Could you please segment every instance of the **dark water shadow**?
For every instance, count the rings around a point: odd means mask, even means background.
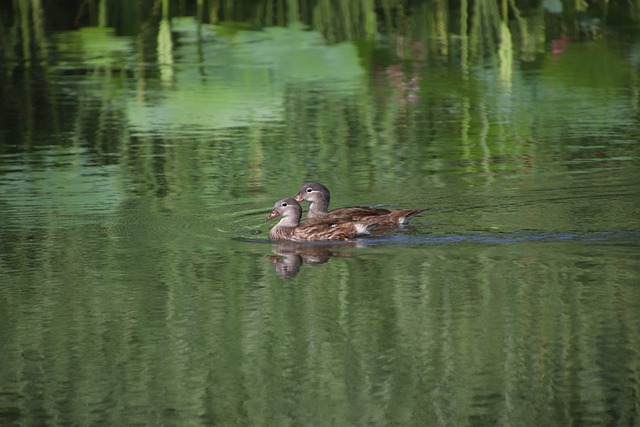
[[[575,242],[598,243],[621,246],[640,246],[640,231],[590,231],[580,232],[525,230],[508,232],[485,231],[444,234],[421,235],[411,234],[400,234],[376,236],[366,239],[366,246],[363,242],[359,245],[373,248],[378,247],[390,246],[419,247],[433,245],[470,243],[493,244],[527,243],[536,242]]]
[[[269,244],[271,251],[267,256],[273,265],[277,275],[284,278],[295,277],[303,267],[324,264],[335,258],[351,258],[365,253],[370,254],[370,250],[379,251],[387,248],[420,249],[427,247],[450,245],[495,245],[529,243],[559,243],[566,242],[640,248],[640,231],[604,231],[570,232],[526,230],[507,232],[483,232],[485,231],[444,234],[414,234],[410,228],[391,233],[369,236],[346,242],[275,242],[264,239],[237,238],[236,241],[258,244]]]

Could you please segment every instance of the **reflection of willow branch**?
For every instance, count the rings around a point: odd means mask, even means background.
[[[515,0],[509,0],[509,8],[518,28],[519,38],[520,55],[521,59],[528,61],[534,61],[536,53],[536,45],[539,43],[544,43],[545,35],[545,29],[546,21],[541,10],[528,12],[528,19],[523,18],[522,14],[517,5]],[[531,21],[534,25],[529,25]],[[507,23],[507,19],[503,22]]]
[[[314,28],[322,33],[328,42],[332,43],[359,38],[372,38],[375,34],[376,29],[375,22],[375,3],[369,0],[353,1],[355,0],[320,0],[313,9],[311,20]],[[336,1],[339,3],[336,8]]]
[[[33,0],[31,4],[32,5],[33,21],[34,41],[38,52],[38,56],[42,65],[47,65],[48,52],[44,30],[45,26],[44,17],[44,11],[40,0]]]
[[[467,81],[469,77],[469,45],[468,24],[468,0],[461,0],[460,34],[461,40],[461,64],[462,78]]]
[[[435,15],[436,23],[437,38],[436,38],[439,42],[439,50],[441,55],[447,55],[449,52],[449,26],[448,28],[449,16],[446,1],[438,0],[436,3]]]
[[[98,7],[98,27],[107,27],[107,0],[100,0]]]
[[[12,41],[16,43],[21,42],[21,50],[23,57],[22,59],[27,67],[31,66],[32,49],[32,40],[39,52],[46,52],[46,48],[44,30],[44,11],[40,0],[19,0],[17,10],[18,15],[15,20],[16,25],[20,28],[16,28],[11,32],[16,36],[19,30],[21,37],[13,37]],[[10,49],[15,49],[12,45]]]
[[[506,95],[510,94],[510,90],[512,85],[513,63],[513,49],[512,36],[508,25],[509,13],[508,0],[502,0],[502,22],[500,26],[500,37],[498,54],[499,60],[499,74],[502,85],[505,89]],[[484,154],[485,172],[489,173],[488,166],[490,153],[487,146],[485,138],[482,143]],[[520,12],[516,9],[514,12],[518,17]]]
[[[167,85],[172,82],[174,73],[173,66],[174,62],[173,57],[171,34],[171,26],[168,19],[162,19],[160,23],[158,37],[158,44],[157,48],[158,56],[158,61],[160,73],[160,78],[163,84]]]
[[[146,97],[146,74],[145,51],[145,39],[150,31],[150,24],[143,24],[140,28],[135,44],[136,50],[137,65],[136,70],[136,99],[139,105],[143,105]]]
[[[479,138],[479,142],[483,152],[483,156],[482,161],[483,169],[487,176],[486,184],[488,184],[493,177],[491,173],[490,167],[491,151],[487,143],[490,125],[490,122],[487,116],[487,109],[483,102],[480,107],[482,121],[482,125],[483,123],[481,134]]]
[[[469,133],[471,129],[471,101],[469,95],[464,95],[463,99],[461,103],[461,116],[462,114],[460,129],[460,139],[462,147],[462,158],[467,161],[467,168],[470,169],[473,162],[469,161],[472,159],[472,154],[470,148],[470,142]]]
[[[157,57],[159,68],[161,81],[164,85],[168,85],[172,82],[174,74],[173,63],[174,65],[173,50],[173,46],[171,36],[171,25],[169,15],[169,0],[162,0],[162,18],[159,25],[157,41]]]
[[[203,0],[198,0],[197,7],[197,14],[196,23],[197,27],[196,31],[197,41],[196,50],[197,48],[197,53],[198,67],[199,73],[203,81],[207,80],[206,79],[206,72],[205,61],[204,48],[203,25],[203,17],[204,15]]]
[[[503,22],[501,28],[499,49],[500,67],[500,78],[504,87],[511,88],[513,55],[512,38],[507,22]]]
[[[496,52],[496,47],[495,43],[500,31],[500,26],[502,22],[497,4],[493,2],[477,1],[474,5],[472,20],[471,39],[471,53],[476,56],[487,48],[486,51],[492,53]]]
[[[346,243],[334,246],[307,244],[302,244],[289,242],[273,243],[272,252],[278,256],[269,256],[276,269],[276,273],[282,277],[292,277],[298,274],[300,269],[303,264],[323,264],[327,262],[333,257],[352,257],[353,253],[339,251],[335,249],[358,245],[356,242]]]
[[[29,0],[23,0],[18,2],[19,8],[18,6],[20,17],[20,26],[22,38],[22,50],[23,60],[27,68],[31,65],[31,40],[30,23],[29,16],[31,8]]]
[[[40,116],[35,112],[39,109],[49,108],[48,114],[51,118],[51,122],[56,130],[58,129],[58,110],[55,106],[55,99],[51,96],[49,74],[47,69],[48,61],[48,53],[44,19],[45,13],[41,0],[19,0],[14,13],[14,24],[5,42],[5,34],[0,35],[2,42],[0,49],[1,60],[8,64],[8,69],[14,69],[19,64],[23,66],[26,77],[22,79],[24,92],[20,102],[24,104],[21,109],[30,113],[25,115],[24,127],[24,144],[32,144],[35,129],[35,118]],[[40,99],[46,98],[48,102],[33,103],[36,94],[41,95]],[[37,77],[31,74],[37,71]],[[38,67],[34,72],[34,65]],[[54,132],[55,136],[59,132]]]

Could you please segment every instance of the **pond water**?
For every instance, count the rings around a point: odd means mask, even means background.
[[[446,38],[392,31],[341,39],[320,25],[251,26],[228,22],[201,25],[191,16],[174,16],[124,36],[105,25],[50,31],[31,57],[0,64],[0,425],[640,425],[640,106],[639,95],[640,42],[635,29],[594,27],[568,36],[544,28],[530,38],[485,30],[485,38],[461,37],[452,27]],[[365,204],[396,208],[429,208],[404,228],[340,244],[286,244],[269,242],[266,217],[277,199],[294,196],[308,180],[319,180],[332,190],[332,207]]]

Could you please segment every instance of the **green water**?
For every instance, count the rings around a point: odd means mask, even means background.
[[[640,425],[640,135],[638,89],[640,46],[635,22],[586,21],[548,9],[519,10],[525,20],[512,19],[506,34],[497,9],[469,6],[468,29],[456,9],[444,18],[426,5],[402,10],[392,7],[360,14],[361,1],[339,10],[301,1],[299,23],[293,10],[271,15],[260,1],[250,16],[235,16],[227,1],[215,26],[172,4],[165,22],[142,1],[134,13],[90,8],[82,12],[5,10],[0,69],[0,426],[8,425],[339,425],[527,425]],[[332,207],[370,204],[401,208],[429,208],[406,228],[340,244],[277,244],[266,241],[270,223],[264,220],[277,199],[294,196],[308,180],[318,180],[332,189]],[[25,23],[39,16],[47,22],[46,31],[23,32]],[[80,19],[80,30],[61,24],[68,15]]]

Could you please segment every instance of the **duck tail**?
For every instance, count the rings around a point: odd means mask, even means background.
[[[371,221],[358,221],[354,222],[357,231],[357,235],[366,235],[371,234],[371,231],[380,225],[378,224],[373,220],[369,220]]]

